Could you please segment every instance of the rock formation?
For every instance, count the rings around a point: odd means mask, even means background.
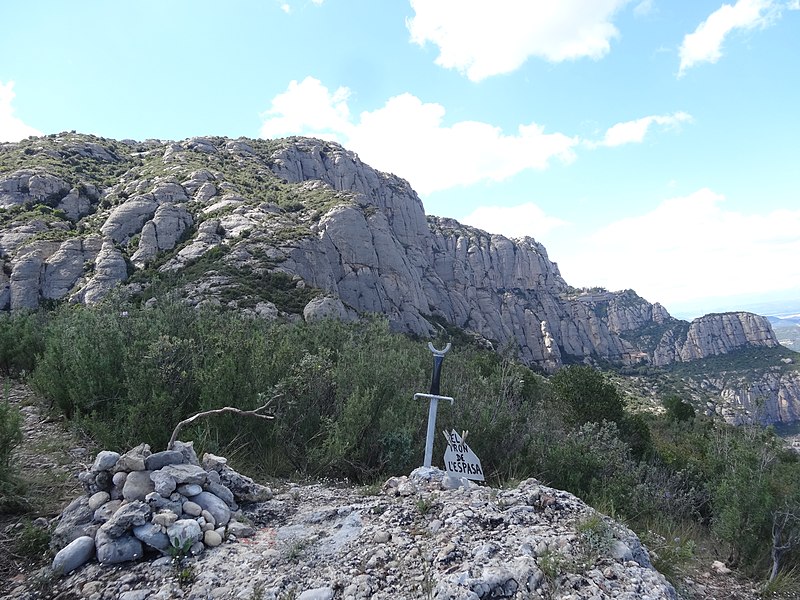
[[[98,487],[106,488],[75,500],[61,515],[54,539],[61,549],[51,567],[59,577],[49,579],[53,596],[161,600],[173,598],[277,598],[326,599],[404,598],[473,599],[510,598],[644,598],[670,600],[677,598],[674,588],[653,568],[648,551],[630,529],[594,511],[570,493],[548,488],[533,478],[505,491],[479,486],[463,480],[453,482],[436,468],[419,468],[408,477],[391,477],[376,495],[365,495],[362,490],[337,486],[291,484],[273,497],[251,492],[243,512],[252,527],[229,521],[231,499],[223,500],[225,488],[235,494],[244,487],[220,457],[206,457],[204,469],[194,464],[190,446],[181,446],[178,451],[149,454],[141,447],[123,455],[101,451],[83,479],[90,493]],[[197,552],[165,557],[165,547],[190,547],[185,541],[201,540]],[[10,592],[9,598],[28,598],[32,588],[22,585]],[[247,534],[247,544],[235,542]]]
[[[96,303],[134,274],[141,283],[126,287],[133,294],[165,273],[192,272],[179,291],[188,302],[224,305],[268,318],[330,315],[349,319],[358,313],[384,313],[396,329],[428,337],[442,320],[500,348],[514,347],[524,362],[550,372],[567,363],[602,361],[621,366],[662,366],[730,353],[743,348],[773,348],[779,345],[766,319],[749,313],[711,314],[689,323],[672,318],[661,305],[647,302],[631,290],[617,292],[577,290],[566,284],[543,246],[531,238],[513,240],[425,214],[421,200],[405,180],[373,169],[336,143],[304,138],[262,140],[194,138],[180,142],[120,142],[70,133],[0,145],[0,156],[9,168],[0,173],[0,206],[5,208],[0,235],[0,253],[4,275],[0,280],[0,310],[35,308],[45,299]],[[278,306],[264,285],[244,285],[248,277],[267,278],[295,296],[296,302]],[[65,159],[84,161],[93,169],[71,169]]]

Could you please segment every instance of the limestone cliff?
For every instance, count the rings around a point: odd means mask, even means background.
[[[350,318],[357,313],[384,313],[398,330],[430,336],[442,320],[490,341],[496,348],[515,347],[524,361],[550,371],[570,362],[603,361],[613,364],[662,366],[725,354],[744,348],[772,348],[779,345],[766,319],[749,313],[711,314],[689,323],[672,318],[662,306],[645,301],[634,292],[582,291],[569,287],[541,244],[530,238],[513,240],[459,224],[451,219],[427,216],[419,197],[404,179],[374,170],[338,144],[314,139],[254,140],[197,137],[180,142],[121,142],[69,133],[0,145],[0,253],[4,271],[0,283],[0,310],[35,308],[44,300],[98,301],[121,283],[128,292],[157,298],[167,278],[189,302],[219,304],[265,316],[318,318],[320,311]]]

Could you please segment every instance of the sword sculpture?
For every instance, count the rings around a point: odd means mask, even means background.
[[[414,399],[423,398],[430,399],[426,441],[424,463],[423,467],[431,467],[436,417],[439,400],[449,400],[453,405],[454,401],[452,397],[440,395],[440,380],[442,363],[445,355],[451,348],[451,344],[447,343],[446,347],[442,350],[436,349],[431,342],[428,342],[428,348],[433,353],[434,361],[434,366],[429,394],[418,393],[414,395]]]

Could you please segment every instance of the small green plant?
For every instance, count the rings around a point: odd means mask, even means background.
[[[415,505],[418,511],[422,515],[426,515],[431,512],[435,505],[435,501],[431,498],[421,497],[416,501]]]
[[[642,540],[651,552],[653,565],[671,581],[678,580],[682,567],[694,558],[696,551],[696,543],[689,535],[680,535],[671,531],[664,535],[649,530],[640,536]]]
[[[780,572],[775,578],[765,583],[763,587],[762,597],[766,599],[792,599],[800,597],[800,575],[797,566],[789,570]]]
[[[187,557],[193,543],[191,539],[181,540],[178,538],[172,538],[170,541],[170,547],[168,550],[169,554],[174,561],[180,561]]]
[[[186,560],[189,555],[192,544],[192,539],[182,540],[175,538],[170,540],[170,546],[168,552],[172,559],[172,564],[174,575],[178,583],[182,588],[193,582],[194,578],[194,569],[192,565],[187,564]]]
[[[579,522],[577,529],[580,535],[583,548],[587,559],[592,560],[609,553],[614,541],[614,535],[612,529],[599,515],[595,514]]]
[[[182,564],[175,568],[175,576],[180,587],[182,588],[187,586],[193,582],[195,577],[194,570],[194,566],[186,564]]]
[[[545,586],[542,590],[546,598],[553,598],[559,589],[559,585],[558,578],[567,570],[569,562],[564,555],[558,552],[547,550],[540,555],[537,559],[537,564],[543,575]]]
[[[49,528],[41,527],[26,519],[16,535],[13,543],[15,553],[32,560],[40,560],[46,558],[50,552],[49,545],[51,533]]]
[[[0,400],[0,512],[18,510],[24,507],[24,498],[21,497],[22,483],[19,478],[12,460],[13,456],[13,451],[22,440],[22,416],[18,409],[10,404],[8,400],[8,390],[6,387],[4,399]]]
[[[305,539],[292,539],[286,541],[284,545],[282,554],[286,561],[297,563],[302,556],[306,547],[308,546],[309,541]]]

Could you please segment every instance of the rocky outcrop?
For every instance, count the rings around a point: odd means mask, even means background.
[[[725,371],[702,377],[692,376],[685,380],[696,400],[696,404],[708,415],[718,417],[733,425],[754,424],[788,424],[800,421],[800,371],[786,371],[776,368],[759,372],[756,377],[752,372]]]
[[[438,468],[419,468],[409,476],[389,478],[377,495],[365,495],[362,490],[341,486],[289,484],[275,497],[258,496],[241,513],[252,525],[230,520],[221,539],[209,534],[221,520],[200,506],[212,495],[208,479],[218,472],[224,488],[232,485],[224,459],[209,456],[202,467],[181,462],[185,454],[164,452],[142,457],[142,447],[128,453],[128,462],[115,453],[101,452],[83,479],[90,483],[87,495],[72,503],[61,517],[84,511],[86,518],[72,519],[75,536],[57,535],[62,547],[51,566],[67,576],[50,579],[54,595],[89,594],[111,598],[327,598],[583,598],[617,597],[675,600],[675,590],[652,566],[649,553],[632,531],[584,504],[576,497],[529,478],[514,488],[501,490],[478,486],[464,480],[454,487]],[[114,482],[144,473],[153,486],[163,486],[159,470],[207,477],[205,484],[183,483],[168,498],[148,488],[127,493]],[[208,536],[212,544],[197,542],[197,552],[176,560],[164,555],[164,546]],[[181,580],[167,575],[176,563],[194,576]],[[25,598],[31,588],[23,584],[10,592],[8,598]],[[155,511],[149,506],[157,496],[168,506]],[[111,492],[93,490],[111,477]],[[246,543],[235,543],[249,533]]]
[[[279,316],[331,314],[347,318],[354,313],[384,313],[395,329],[427,337],[436,330],[433,322],[444,320],[499,348],[515,347],[523,361],[549,371],[569,362],[607,361],[619,365],[666,365],[729,353],[742,348],[777,346],[777,341],[765,319],[746,313],[712,314],[690,323],[673,319],[661,305],[648,303],[633,292],[579,291],[569,287],[541,244],[530,238],[513,240],[459,224],[451,219],[426,216],[419,197],[404,179],[374,170],[340,145],[302,137],[276,141],[193,138],[180,142],[117,142],[73,135],[51,142],[41,140],[3,146],[4,151],[20,152],[19,161],[41,152],[96,161],[97,170],[113,164],[118,183],[104,188],[93,180],[74,185],[38,166],[0,175],[0,206],[37,208],[37,216],[21,217],[0,231],[0,254],[12,268],[2,308],[35,308],[41,298],[96,302],[127,279],[129,269],[146,269],[158,258],[161,272],[178,272],[209,255],[219,261],[185,285],[182,294],[193,303],[269,308],[258,314]],[[278,273],[288,276],[297,289],[315,289],[323,299],[307,309],[277,307],[268,297],[235,298],[238,273]],[[59,202],[64,215],[45,210]],[[121,164],[129,169],[119,176]]]
[[[40,203],[49,205],[59,201],[69,193],[70,187],[64,180],[45,171],[22,169],[9,174],[3,174],[0,178],[0,208],[5,209],[11,208],[28,203]]]
[[[185,232],[192,224],[192,217],[185,207],[172,204],[160,204],[156,210],[153,218],[145,223],[141,230],[139,245],[137,250],[131,258],[133,264],[141,268],[161,251],[173,249]]]
[[[127,264],[121,252],[110,239],[105,239],[97,255],[94,266],[94,275],[82,289],[75,294],[75,298],[87,304],[94,304],[100,301],[121,282],[127,279],[128,273]]]

